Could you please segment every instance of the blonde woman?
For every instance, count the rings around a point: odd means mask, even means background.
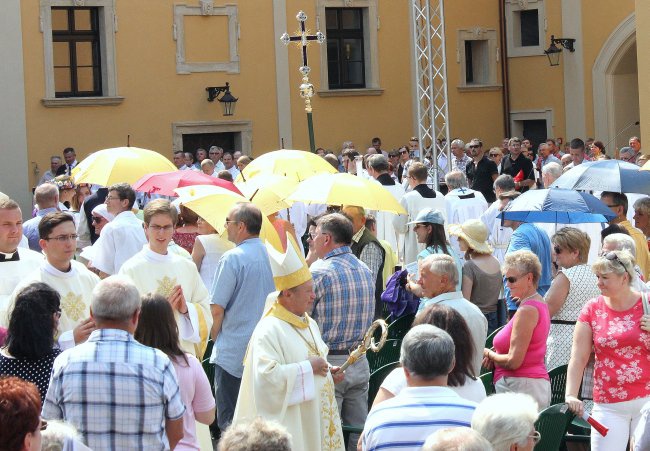
[[[548,374],[544,361],[547,340],[550,327],[550,318],[548,307],[538,292],[538,285],[541,275],[541,263],[535,254],[527,250],[519,250],[506,255],[503,272],[513,298],[517,299],[519,306],[511,321],[494,337],[494,349],[484,349],[483,367],[493,369],[496,393],[518,392],[527,394],[533,397],[541,410],[549,406],[551,399],[551,388]]]
[[[584,410],[583,402],[577,397],[586,364],[593,349],[595,356],[593,379],[593,393],[594,407],[592,413],[593,418],[610,428],[606,437],[596,433],[591,434],[591,450],[624,451],[634,430],[641,417],[641,409],[650,399],[650,361],[648,357],[650,353],[650,322],[644,314],[643,302],[640,293],[632,289],[631,285],[636,276],[634,269],[634,259],[628,251],[610,251],[593,264],[592,269],[598,280],[597,284],[602,294],[588,301],[581,311],[575,327],[571,357],[568,368],[565,400],[574,413],[581,416]]]

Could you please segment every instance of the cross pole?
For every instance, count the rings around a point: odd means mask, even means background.
[[[286,32],[279,39],[286,45],[292,42],[298,43],[302,50],[302,66],[298,69],[302,75],[302,82],[300,86],[300,95],[305,101],[305,110],[307,114],[307,121],[311,152],[316,153],[315,145],[313,125],[311,99],[314,93],[313,85],[309,81],[309,74],[311,69],[308,65],[307,52],[307,47],[310,41],[315,41],[321,44],[326,40],[325,35],[319,31],[314,35],[308,34],[305,25],[307,19],[307,15],[303,11],[299,11],[296,17],[300,24],[300,31],[293,36],[289,36]]]

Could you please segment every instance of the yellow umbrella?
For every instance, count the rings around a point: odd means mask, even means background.
[[[325,173],[336,173],[337,171],[328,162],[318,155],[306,151],[296,150],[282,149],[264,154],[256,158],[249,164],[244,169],[240,176],[243,182],[263,174],[272,174],[284,176],[291,180],[302,181],[316,174]]]
[[[98,151],[91,154],[77,165],[72,171],[71,175],[76,183],[90,183],[104,186],[108,186],[118,183],[126,183],[133,184],[143,176],[150,173],[176,171],[177,169],[172,162],[159,153],[154,151],[135,147],[117,147]]]
[[[344,173],[324,174],[316,175],[298,185],[293,195],[289,196],[289,200],[341,206],[346,205],[358,206],[370,210],[386,211],[401,214],[407,214],[404,209],[389,191],[376,181],[368,180],[362,177]]]
[[[236,186],[244,195],[261,209],[267,215],[271,214],[290,207],[293,203],[287,199],[294,191],[298,183],[283,176],[271,174],[263,174],[250,179],[245,182],[237,182]]]
[[[178,188],[174,190],[179,196],[180,202],[186,207],[193,211],[211,225],[219,234],[223,234],[227,215],[237,202],[251,202],[244,197],[222,187],[202,185]],[[267,218],[267,214],[262,210],[263,220],[260,237],[264,241],[269,242],[272,246],[281,251],[282,247],[280,239],[276,230]]]

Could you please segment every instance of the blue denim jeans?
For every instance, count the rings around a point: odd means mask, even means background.
[[[492,334],[496,329],[500,327],[498,315],[498,312],[492,312],[490,313],[484,313],[485,318],[487,319],[488,325],[488,329],[487,334],[488,336]]]

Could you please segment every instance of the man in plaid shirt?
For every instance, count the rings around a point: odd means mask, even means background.
[[[375,281],[369,268],[354,255],[350,246],[353,235],[353,226],[351,221],[340,213],[332,213],[318,219],[313,241],[314,251],[320,259],[312,264],[311,269],[314,283],[315,299],[312,317],[318,323],[323,339],[329,348],[328,362],[333,366],[340,366],[347,359],[350,350],[356,347],[371,324],[375,308],[374,296],[375,288]],[[370,374],[368,360],[363,356],[347,369],[344,381],[336,385],[336,397],[341,418],[344,425],[359,425],[364,424],[367,414],[368,383]],[[351,449],[356,449],[356,439],[350,438]]]
[[[140,344],[132,337],[139,320],[141,301],[137,288],[129,281],[118,276],[111,276],[98,284],[93,291],[91,306],[91,316],[97,327],[86,342],[63,352],[55,361],[48,391],[41,416],[47,420],[63,420],[74,425],[83,436],[85,444],[94,450],[136,449],[162,450],[174,448],[183,435],[183,415],[185,411],[174,369],[168,357],[161,351]]]

